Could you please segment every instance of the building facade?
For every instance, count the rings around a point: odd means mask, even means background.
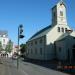
[[[7,44],[9,40],[7,31],[0,31],[0,41],[2,45],[2,48],[5,49]]]
[[[26,44],[27,46],[26,57],[30,58],[31,59],[46,60],[56,59],[55,58],[62,60],[65,60],[65,56],[63,59],[63,54],[62,52],[62,56],[59,52],[58,54],[58,48],[55,47],[57,47],[56,43],[57,45],[56,41],[59,40],[60,37],[66,35],[64,34],[68,34],[68,30],[73,30],[68,26],[67,22],[66,13],[66,7],[63,1],[59,1],[52,9],[52,24],[49,26],[41,30],[35,34],[28,40]],[[63,44],[63,45],[65,49],[64,42]],[[75,33],[74,31],[71,32]],[[66,49],[62,50],[64,51]],[[73,35],[75,35],[74,33]]]
[[[9,32],[0,30],[0,56],[7,57],[11,57],[12,56],[13,48],[14,50],[13,46],[13,42],[9,39],[8,34],[8,33]],[[9,43],[11,48],[10,49],[11,51],[10,52],[8,51],[9,47],[8,48],[9,45]]]

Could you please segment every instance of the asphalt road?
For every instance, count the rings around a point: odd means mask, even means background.
[[[2,64],[0,64],[0,75],[69,75],[64,73],[63,73],[49,69],[38,65],[33,64],[28,62],[24,62],[20,60],[19,61],[19,69],[17,69],[16,62],[16,60],[9,59],[5,58],[2,59]]]

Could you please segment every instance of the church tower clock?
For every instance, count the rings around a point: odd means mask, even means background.
[[[63,1],[61,0],[59,3],[52,8],[52,25],[67,25],[66,12],[66,7]]]

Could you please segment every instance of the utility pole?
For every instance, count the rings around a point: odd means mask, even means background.
[[[19,46],[20,39],[24,38],[24,35],[22,34],[23,32],[23,25],[19,25],[18,30],[18,45],[17,56],[18,56],[17,59],[17,70],[19,67],[19,56],[20,58],[19,54],[20,48],[20,44]]]

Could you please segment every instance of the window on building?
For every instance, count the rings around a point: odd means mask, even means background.
[[[3,37],[3,35],[0,36]]]
[[[60,27],[58,27],[58,32],[60,32]]]
[[[63,11],[60,11],[60,16],[63,16]]]
[[[42,37],[40,40],[40,43],[42,43],[43,39],[42,41]]]
[[[29,48],[27,51],[27,54],[29,54]]]
[[[75,39],[75,37],[72,38]]]
[[[28,47],[30,45],[28,41]]]
[[[59,47],[59,52],[61,52],[61,47]]]
[[[64,28],[60,29],[63,31],[61,32],[64,32]]]
[[[54,16],[55,18],[56,14],[54,11]]]
[[[7,45],[3,44],[3,48],[7,47],[5,46]]]
[[[35,54],[37,54],[37,48],[35,48]]]
[[[65,32],[67,32],[67,28],[65,28]]]
[[[31,48],[31,54],[33,54],[33,50]]]
[[[33,44],[33,42],[31,42],[31,47]]]
[[[37,44],[37,41],[35,41],[35,44]]]
[[[3,35],[3,37],[6,37],[6,35]]]
[[[42,56],[42,48],[40,48],[40,53]]]
[[[3,39],[3,43],[5,43],[5,39]]]
[[[75,48],[75,44],[74,43],[73,48]]]

